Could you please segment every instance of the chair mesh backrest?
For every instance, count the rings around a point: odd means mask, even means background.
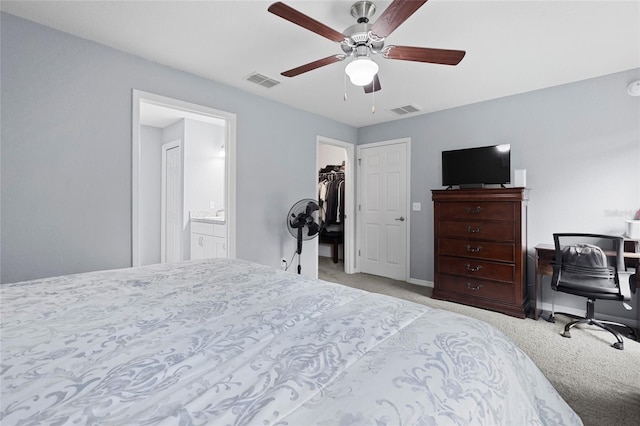
[[[611,268],[615,271],[624,270],[624,262],[622,254],[624,241],[622,237],[608,235],[564,233],[565,234],[553,234],[553,237],[556,249],[556,264],[565,266],[592,269]]]
[[[561,265],[558,278],[562,281],[591,280],[602,280],[602,285],[609,281],[608,286],[614,285],[616,274],[620,267],[624,268],[621,252],[623,241],[622,237],[590,234],[554,234],[554,240],[556,248],[556,264]]]

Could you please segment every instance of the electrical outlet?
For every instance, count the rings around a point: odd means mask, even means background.
[[[281,268],[282,270],[286,270],[287,268],[287,262],[286,258],[282,257],[284,258],[281,258]]]

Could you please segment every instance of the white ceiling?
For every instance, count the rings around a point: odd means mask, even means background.
[[[457,67],[385,59],[377,55],[382,90],[373,97],[347,82],[348,101],[344,101],[344,61],[291,78],[281,76],[280,72],[341,52],[340,45],[267,12],[270,1],[3,1],[0,7],[5,12],[169,66],[358,127],[398,119],[390,109],[412,104],[425,113],[558,85],[640,67],[640,1],[542,1],[430,0],[386,39],[386,44],[465,50],[467,54]],[[354,0],[344,1],[284,1],[290,6],[340,32],[355,22],[349,12]],[[246,77],[255,71],[282,82],[270,89],[245,81]],[[378,0],[374,22],[390,2]],[[375,115],[370,111],[375,102]]]

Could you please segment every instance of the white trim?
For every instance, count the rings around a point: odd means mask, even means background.
[[[322,136],[317,136],[316,141],[316,169],[314,172],[314,182],[317,188],[317,171],[322,166],[319,162],[319,153],[320,145],[330,145],[344,148],[346,152],[345,169],[345,194],[351,194],[345,197],[345,209],[344,238],[344,261],[345,273],[352,274],[355,272],[355,250],[356,246],[355,235],[355,200],[356,196],[355,189],[355,145],[342,141]]]
[[[132,250],[132,257],[131,261],[133,267],[140,265],[139,243],[140,239],[139,230],[139,196],[140,152],[141,148],[140,139],[140,105],[141,93],[134,89],[132,95],[132,162],[131,166],[132,170],[132,236],[131,244]]]
[[[236,258],[236,177],[236,151],[237,118],[235,114],[224,112],[227,124],[226,129],[227,133],[225,145],[225,204],[226,231],[227,233],[226,246],[227,258]]]
[[[628,318],[624,318],[605,314],[596,313],[596,318],[606,321],[616,322],[628,325],[636,329],[640,328],[640,320],[636,320]],[[568,307],[561,306],[556,303],[555,308],[555,313],[559,314],[564,313],[570,314],[579,317],[584,317],[586,313],[586,309],[579,309]],[[552,310],[552,303],[543,302],[540,307],[543,312],[549,314]]]
[[[225,142],[226,155],[225,160],[225,209],[227,252],[229,258],[236,258],[236,144],[237,118],[236,114],[155,94],[133,89],[132,94],[132,222],[132,266],[140,266],[139,208],[140,160],[140,103],[145,102],[168,107],[186,112],[220,118],[226,122],[227,136]]]
[[[434,282],[430,281],[413,278],[409,278],[407,281],[408,283],[413,284],[420,286],[432,288],[434,288]]]
[[[357,157],[359,162],[361,158],[361,150],[374,147],[378,147],[387,145],[402,144],[406,144],[406,204],[407,202],[406,211],[407,224],[406,227],[406,255],[405,276],[408,283],[410,279],[411,239],[411,175],[411,137],[402,138],[363,144],[357,146]],[[362,244],[361,237],[362,237],[360,216],[357,217],[356,224],[356,238],[357,236],[356,254]],[[358,181],[358,188],[357,201],[356,205],[360,205],[360,195],[361,191],[360,184],[361,180],[360,171],[358,167],[357,177]],[[357,261],[353,272],[359,272],[359,264]]]

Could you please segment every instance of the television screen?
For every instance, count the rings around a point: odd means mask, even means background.
[[[506,184],[510,182],[510,144],[499,145],[473,148],[444,151],[442,153],[442,182],[443,186],[451,186],[455,185],[468,186],[480,186],[484,184]]]

